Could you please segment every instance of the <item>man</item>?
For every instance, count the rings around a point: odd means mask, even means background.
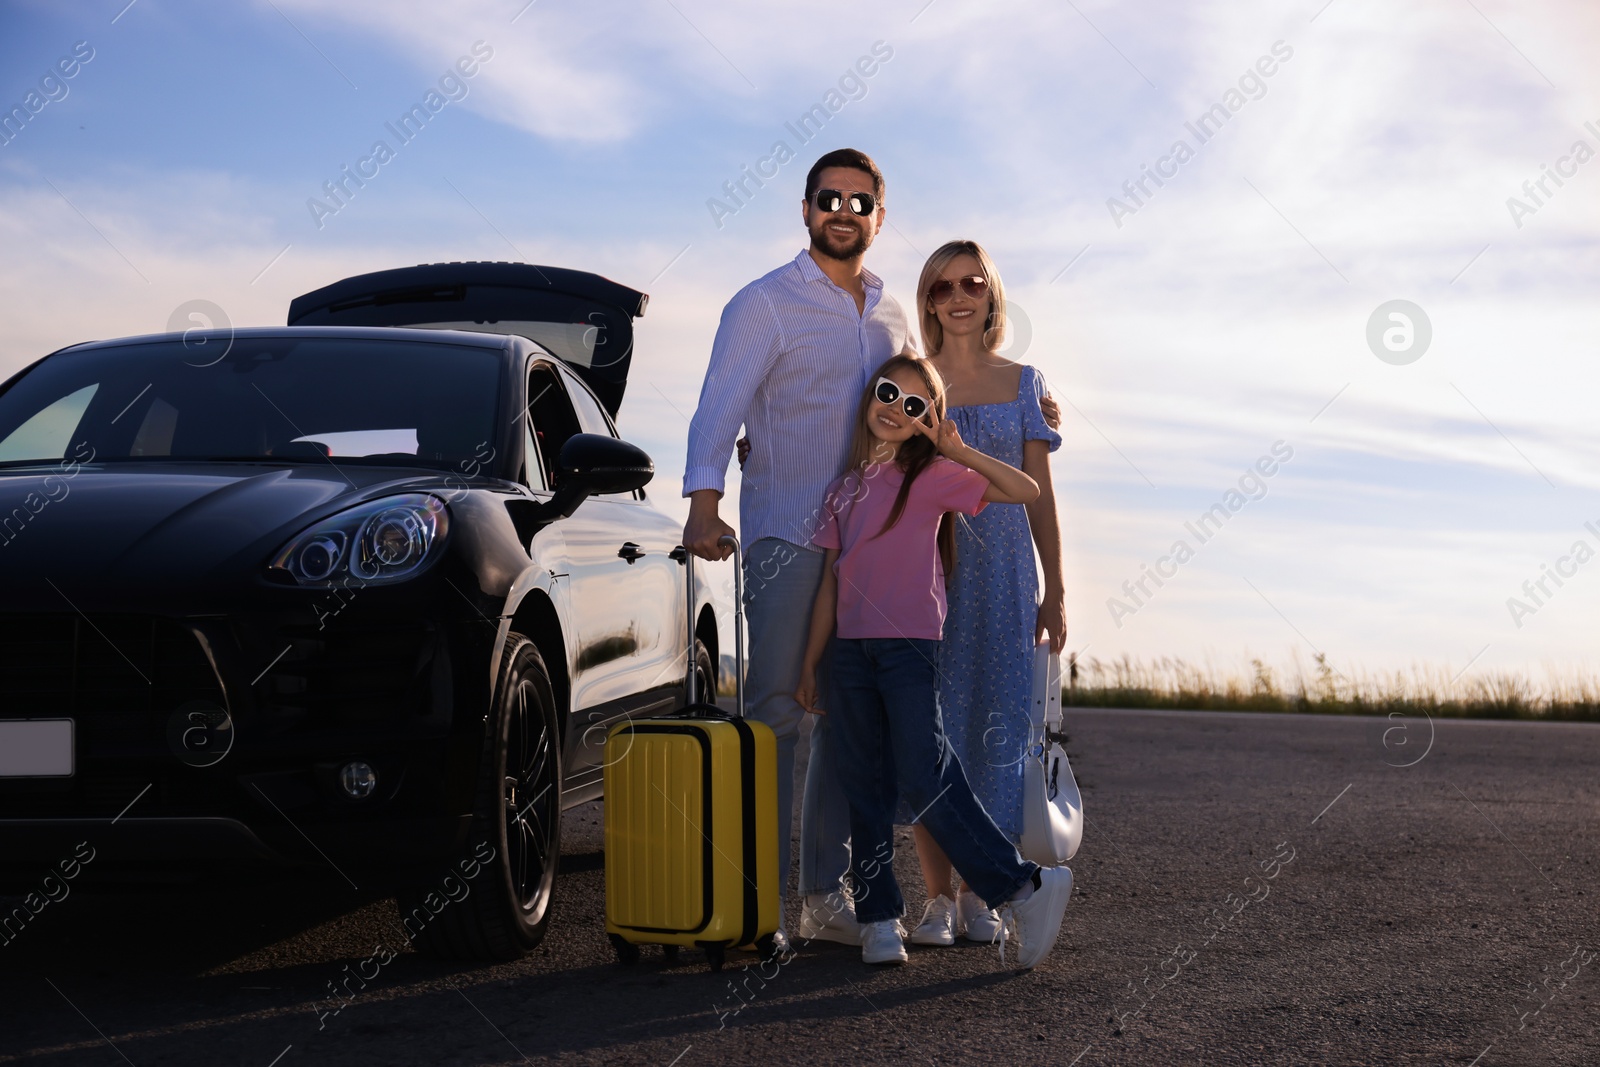
[[[747,705],[750,716],[773,727],[778,743],[780,897],[786,892],[790,862],[795,752],[804,710],[793,700],[811,608],[822,574],[823,554],[810,546],[827,487],[843,469],[854,416],[869,372],[891,356],[911,348],[909,319],[878,278],[863,268],[863,256],[884,223],[883,178],[874,161],[855,149],[839,149],[820,157],[808,172],[801,215],[811,242],[795,259],[740,290],[724,309],[691,431],[683,492],[692,501],[682,543],[702,559],[724,559],[730,551],[718,539],[735,531],[718,515],[726,467],[741,425],[747,427],[752,447],[743,469],[740,504],[748,643]],[[849,811],[829,760],[826,718],[813,724],[801,823],[799,938],[860,944],[853,908],[838,892],[848,865]]]

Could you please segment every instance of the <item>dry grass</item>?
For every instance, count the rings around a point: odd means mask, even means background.
[[[1070,659],[1066,672],[1072,680],[1064,693],[1064,703],[1082,706],[1383,715],[1396,712],[1431,716],[1600,722],[1600,679],[1584,671],[1546,666],[1542,681],[1518,674],[1494,671],[1457,675],[1442,666],[1418,665],[1406,670],[1380,673],[1336,669],[1319,653],[1309,667],[1296,655],[1288,669],[1276,668],[1253,658],[1241,670],[1200,667],[1180,659],[1163,658],[1149,662],[1123,657],[1114,661]]]

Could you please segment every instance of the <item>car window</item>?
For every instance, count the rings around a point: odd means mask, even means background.
[[[571,399],[583,432],[618,438],[614,424],[584,382],[574,374],[563,368]],[[638,500],[644,499],[643,489],[623,494],[608,494],[618,497],[628,497]]]
[[[561,448],[574,433],[590,433],[616,438],[615,428],[581,380],[569,372],[541,362],[530,371],[528,415],[545,468],[548,487],[553,489],[559,486],[559,456]],[[642,499],[641,492],[606,495]]]
[[[160,396],[151,400],[130,447],[130,456],[165,456],[171,454],[173,437],[176,433],[178,410]]]
[[[592,395],[579,379],[569,375],[569,390],[572,402],[583,432],[613,437],[617,435],[609,419]]]
[[[288,462],[388,463],[458,469],[463,462],[481,460],[484,448],[497,439],[496,412],[503,358],[492,349],[443,343],[297,336],[237,337],[222,356],[199,365],[181,342],[150,342],[65,351],[38,364],[0,396],[0,464],[62,458],[67,441],[87,443],[99,463],[123,460],[280,460]]]
[[[550,488],[543,460],[531,419],[524,417],[521,421],[524,428],[524,464],[523,479],[530,489],[543,490]]]
[[[98,388],[96,383],[75,390],[40,409],[0,441],[0,461],[65,458],[74,433],[81,421],[83,414]]]
[[[529,372],[527,421],[533,433],[538,455],[543,462],[547,488],[557,488],[560,468],[558,461],[561,446],[574,434],[582,431],[563,384],[550,364],[538,364]]]
[[[418,429],[414,427],[391,428],[322,432],[296,437],[290,444],[311,443],[322,446],[332,458],[361,457],[372,455],[403,454],[415,455],[418,450]]]

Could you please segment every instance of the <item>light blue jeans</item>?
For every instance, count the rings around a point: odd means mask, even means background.
[[[805,650],[812,607],[823,573],[824,553],[774,538],[764,538],[747,547],[744,559],[744,598],[748,633],[747,716],[770,726],[778,739],[779,887],[787,887],[791,861],[795,759],[801,724],[808,715],[793,698]],[[818,716],[813,726],[801,814],[799,889],[802,895],[836,892],[849,866],[849,806],[833,765],[827,716]],[[829,660],[825,655],[818,690],[823,693]]]

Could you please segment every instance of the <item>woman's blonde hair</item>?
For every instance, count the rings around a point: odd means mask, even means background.
[[[1004,344],[1007,327],[1006,302],[1003,282],[993,261],[983,247],[974,241],[962,239],[948,242],[937,249],[927,260],[922,270],[917,287],[917,299],[924,353],[931,357],[940,351],[943,341],[943,330],[933,306],[929,291],[949,264],[960,255],[970,255],[977,260],[981,272],[988,282],[990,309],[985,325],[983,344],[988,351],[995,352]]]
[[[945,388],[942,377],[928,360],[915,355],[899,354],[888,359],[871,374],[869,386],[860,400],[848,461],[845,484],[840,491],[851,497],[860,492],[865,470],[873,461],[873,451],[877,440],[871,432],[869,418],[878,379],[901,367],[908,367],[916,371],[926,386],[933,426],[937,428],[946,416]],[[932,440],[918,431],[897,449],[895,464],[904,474],[896,499],[882,529],[873,537],[880,536],[896,525],[903,515],[913,481],[940,456]],[[953,571],[956,563],[953,515],[947,513],[942,516],[938,532],[938,545],[947,578]]]

